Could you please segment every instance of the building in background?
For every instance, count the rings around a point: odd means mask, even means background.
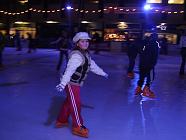
[[[122,42],[126,41],[128,34],[133,34],[134,37],[139,34],[150,35],[152,27],[156,29],[160,37],[165,35],[169,43],[174,44],[178,42],[180,34],[180,30],[186,30],[186,22],[185,24],[186,15],[184,6],[185,4],[184,0],[116,0],[63,0],[65,1],[58,0],[54,0],[50,1],[46,0],[41,1],[35,0],[1,0],[0,5],[0,21],[2,24],[9,25],[5,30],[9,30],[10,34],[14,32],[15,28],[19,28],[24,37],[26,37],[26,32],[31,32],[33,36],[38,33],[43,39],[47,36],[57,36],[64,28],[69,31],[72,35],[79,30],[87,31],[93,35],[97,32],[101,37],[103,41],[108,42]],[[24,23],[30,23],[28,24],[16,24],[17,21]],[[145,4],[149,4],[147,5],[144,7]]]

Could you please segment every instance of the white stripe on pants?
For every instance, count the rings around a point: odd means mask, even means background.
[[[77,110],[77,106],[74,98],[74,94],[70,85],[68,83],[68,87],[70,95],[70,96],[72,103],[74,112],[78,126],[82,126],[81,125],[78,112]]]

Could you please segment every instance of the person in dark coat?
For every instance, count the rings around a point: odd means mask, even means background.
[[[3,51],[6,44],[6,39],[5,35],[3,35],[0,31],[0,68],[3,68],[3,59],[2,56],[3,58],[2,54],[3,56]]]
[[[97,32],[93,35],[93,39],[92,39],[95,46],[95,52],[93,53],[98,54],[99,54],[99,43],[101,42],[101,38]]]
[[[59,71],[63,62],[64,58],[64,55],[66,59],[65,59],[67,63],[68,57],[68,51],[71,47],[71,44],[69,36],[65,31],[62,31],[61,36],[56,40],[50,43],[51,44],[57,44],[59,51],[59,58],[58,63],[56,69],[58,71]]]
[[[186,60],[186,32],[183,32],[185,33],[181,36],[180,40],[180,44],[181,50],[180,52],[182,60],[181,62],[179,74],[181,76],[185,75],[184,74],[184,72]]]
[[[160,47],[161,45],[160,53],[166,55],[168,54],[168,42],[166,36],[164,35],[160,40]]]
[[[137,95],[142,93],[143,96],[146,96],[154,99],[155,95],[151,90],[150,88],[151,82],[154,79],[154,68],[157,62],[159,51],[160,46],[159,45],[158,41],[158,37],[156,33],[152,33],[150,37],[148,37],[143,40],[143,44],[140,49],[139,66],[139,79],[137,83],[137,87],[135,91],[136,96]],[[142,87],[143,85],[146,78],[146,83],[142,91]],[[151,72],[153,72],[153,79],[151,77]]]
[[[15,37],[15,43],[16,51],[21,51],[22,49],[20,35],[20,31],[18,30],[16,30]]]
[[[141,43],[140,37],[135,37],[137,38],[129,38],[127,42],[127,53],[129,61],[128,67],[127,74],[128,77],[133,79],[134,77],[134,72],[133,70],[135,65],[135,61],[139,50],[139,47]]]
[[[35,52],[36,50],[33,37],[32,37],[31,33],[27,33],[28,37],[28,51],[26,52],[31,53],[32,53],[33,49]]]

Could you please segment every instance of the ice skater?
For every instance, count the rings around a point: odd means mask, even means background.
[[[69,124],[68,121],[69,116],[71,115],[72,119],[72,133],[76,135],[84,137],[88,137],[89,130],[85,127],[83,123],[83,119],[81,115],[81,109],[80,90],[80,86],[82,86],[84,81],[87,76],[89,70],[95,73],[95,74],[103,76],[107,78],[108,74],[103,71],[91,58],[88,50],[90,38],[87,32],[78,32],[73,38],[73,42],[75,43],[75,47],[70,54],[66,69],[63,75],[60,80],[60,84],[56,85],[57,90],[61,92],[65,89],[67,96],[62,106],[58,117],[56,123],[56,127],[61,127],[65,126]]]
[[[139,79],[137,83],[137,86],[135,91],[135,95],[141,94],[142,92],[142,95],[147,97],[154,98],[155,96],[154,92],[151,91],[150,87],[152,79],[151,76],[151,72],[153,72],[153,78],[154,76],[154,68],[157,62],[159,51],[160,46],[159,45],[158,41],[158,37],[156,33],[152,33],[150,37],[147,37],[147,38],[143,40],[143,44],[140,51],[139,64]],[[146,78],[146,83],[142,91],[142,87],[143,85]]]
[[[51,45],[56,44],[57,44],[59,51],[59,58],[58,63],[56,69],[58,71],[59,71],[63,63],[64,57],[65,55],[65,60],[67,63],[68,57],[68,52],[71,47],[71,44],[69,40],[69,35],[66,33],[68,32],[62,31],[61,34],[58,39],[50,43]]]
[[[182,59],[180,67],[179,75],[182,76],[184,75],[184,72],[186,60],[186,31],[184,31],[184,33],[181,37],[180,42],[179,46],[180,44],[181,51],[180,52]]]
[[[131,78],[132,80],[134,77],[134,73],[135,61],[138,54],[140,43],[141,45],[141,41],[140,37],[132,38],[130,37],[127,42],[128,42],[127,45],[127,53],[129,61],[129,63],[127,71],[127,77]]]
[[[3,67],[3,53],[5,46],[7,42],[7,40],[5,36],[6,35],[3,35],[0,31],[0,69],[4,68]]]

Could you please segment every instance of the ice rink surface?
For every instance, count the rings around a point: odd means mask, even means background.
[[[81,90],[82,110],[82,114],[85,126],[90,130],[89,140],[186,140],[186,77],[179,77],[178,73],[181,59],[178,54],[164,56],[160,54],[156,70],[156,77],[152,84],[152,89],[157,97],[153,100],[139,96],[134,96],[134,92],[138,78],[138,60],[136,60],[135,73],[135,78],[131,80],[126,76],[126,72],[128,61],[126,53],[116,52],[102,52],[98,55],[91,53],[92,57],[100,67],[102,67],[109,75],[108,79],[94,74],[90,72]],[[19,52],[12,48],[5,48],[4,55],[4,69],[0,69],[0,140],[78,140],[85,139],[71,134],[71,126],[58,129],[54,127],[55,120],[65,97],[65,93],[59,93],[55,90],[55,86],[59,83],[60,72],[56,71],[56,67],[58,59],[58,51],[46,49],[39,49],[35,52],[30,54],[25,50]],[[64,70],[65,62],[61,69],[61,73]]]

